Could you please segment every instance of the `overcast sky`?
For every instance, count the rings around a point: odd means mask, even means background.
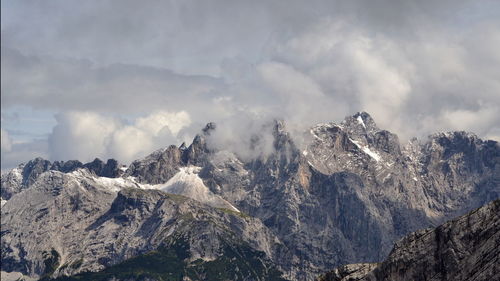
[[[49,0],[43,1],[6,0],[1,2],[1,169],[7,169],[37,156],[53,160],[108,158],[113,157],[125,163],[143,156],[156,149],[190,140],[205,123],[213,121],[220,123],[221,141],[230,146],[236,142],[243,142],[265,122],[274,118],[284,119],[292,129],[300,130],[318,122],[337,121],[358,111],[368,111],[380,127],[396,132],[403,140],[413,136],[424,137],[436,131],[465,130],[474,132],[482,138],[500,140],[500,1],[434,0],[412,1],[397,0],[279,1],[193,1],[189,0],[151,1],[98,0],[94,1]]]

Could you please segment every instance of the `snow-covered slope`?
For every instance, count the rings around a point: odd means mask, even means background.
[[[198,174],[202,167],[190,166],[186,167],[181,167],[179,172],[172,177],[166,184],[156,185],[152,187],[169,193],[182,195],[217,208],[224,208],[239,212],[239,210],[231,204],[218,195],[217,195],[210,191],[208,187],[204,184],[202,180],[198,175]]]
[[[124,188],[157,189],[168,193],[180,195],[190,198],[216,208],[225,208],[239,213],[238,209],[218,195],[214,194],[203,182],[203,181],[198,175],[202,167],[192,166],[188,166],[186,167],[180,167],[179,172],[169,179],[166,183],[154,185],[139,183],[135,178],[130,176],[117,178],[97,177],[88,173],[86,170],[82,169],[72,172],[71,174],[76,177],[84,177],[89,181],[102,186],[106,187],[111,191],[117,192]]]

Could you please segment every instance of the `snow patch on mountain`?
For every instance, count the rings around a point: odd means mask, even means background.
[[[366,154],[373,158],[374,160],[378,162],[381,160],[381,156],[378,153],[371,150],[368,147],[361,144],[359,142],[352,139],[349,140],[356,145],[359,148]]]
[[[139,184],[135,182],[135,181],[132,177],[126,178],[117,178],[99,177],[94,175],[90,173],[85,169],[79,169],[70,173],[77,181],[82,180],[82,179],[95,184],[96,186],[100,186],[109,189],[110,191],[117,192],[124,188],[140,188]]]
[[[218,195],[214,194],[203,182],[203,181],[198,175],[198,174],[202,167],[190,166],[186,167],[181,167],[179,172],[172,177],[167,183],[146,187],[151,188],[159,189],[168,193],[182,195],[217,208],[225,208],[236,212],[240,212],[238,209]]]
[[[117,178],[97,177],[93,178],[93,179],[96,183],[107,187],[111,190],[117,192],[123,188],[130,187],[136,188],[140,186],[133,180],[125,178]]]
[[[17,168],[12,169],[10,172],[12,176],[13,177],[21,181],[22,179],[22,169],[19,167],[15,167]]]
[[[138,183],[134,177],[117,178],[97,177],[84,169],[80,169],[71,173],[75,178],[76,181],[84,179],[93,183],[97,186],[102,186],[113,192],[117,192],[124,188],[158,189],[168,193],[182,195],[216,208],[225,208],[239,213],[239,210],[231,204],[218,195],[214,194],[207,186],[205,186],[198,174],[202,167],[190,166],[188,167],[181,167],[179,172],[172,177],[167,183],[155,185],[145,184]]]
[[[362,115],[358,115],[357,120],[359,124],[361,124],[366,130],[366,126],[361,116]]]

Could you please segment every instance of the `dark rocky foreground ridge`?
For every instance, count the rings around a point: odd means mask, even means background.
[[[91,281],[112,276],[125,281],[123,275],[115,276],[122,268],[136,269],[145,263],[177,264],[175,272],[130,271],[130,276],[139,280],[263,280],[283,278],[289,280],[312,280],[320,274],[343,264],[354,263],[378,262],[386,258],[394,242],[410,232],[437,225],[500,197],[500,148],[497,142],[481,140],[472,134],[463,132],[437,133],[424,142],[413,140],[402,146],[395,134],[378,128],[370,116],[363,112],[348,117],[340,124],[330,123],[316,125],[304,134],[305,141],[299,145],[290,136],[282,122],[271,123],[274,152],[245,161],[235,153],[209,147],[206,142],[218,129],[211,123],[196,137],[191,145],[172,146],[155,152],[143,159],[135,161],[126,169],[111,160],[106,163],[96,160],[92,166],[73,161],[52,163],[42,159],[35,159],[2,176],[2,272],[20,272],[26,277],[46,279],[69,275],[84,279],[83,272],[99,272]],[[229,276],[219,276],[210,270],[226,271],[228,264],[238,264]],[[231,261],[220,258],[233,255]],[[368,264],[363,271],[373,269]],[[261,270],[251,271],[254,266]]]
[[[465,215],[452,220],[434,229],[425,229],[409,234],[396,243],[388,258],[378,264],[353,264],[340,267],[320,277],[318,281],[386,281],[412,280],[416,281],[425,280],[443,280],[466,281],[473,280],[477,281],[500,280],[500,200],[496,200]]]

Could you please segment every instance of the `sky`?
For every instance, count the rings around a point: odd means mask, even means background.
[[[1,163],[3,171],[35,157],[57,160],[77,159],[81,161],[115,158],[124,163],[143,157],[154,150],[173,144],[190,143],[193,137],[207,122],[214,121],[218,124],[216,140],[219,145],[251,157],[247,150],[251,137],[259,133],[265,140],[266,123],[275,119],[284,119],[289,130],[299,132],[319,122],[339,121],[361,110],[370,113],[379,127],[397,133],[403,141],[415,136],[421,138],[438,131],[467,130],[485,139],[500,140],[500,0],[424,0],[420,1],[386,0],[233,1],[225,0],[206,1],[178,0],[165,1],[99,0],[78,1],[68,0],[2,0],[1,5]],[[263,144],[261,153],[270,148]]]

